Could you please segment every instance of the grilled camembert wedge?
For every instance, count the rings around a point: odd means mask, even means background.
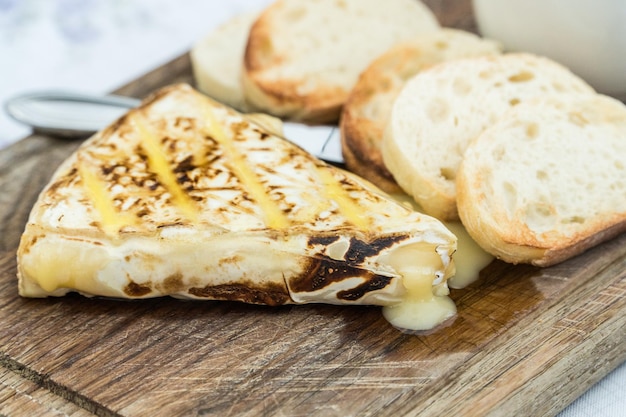
[[[365,304],[389,306],[390,310],[401,304],[433,305],[431,317],[417,317],[420,327],[432,327],[455,312],[448,297],[447,279],[455,272],[451,256],[456,248],[456,238],[437,220],[413,211],[389,198],[369,184],[319,160],[279,136],[270,133],[233,110],[215,102],[183,83],[161,89],[106,129],[91,137],[59,167],[33,208],[18,250],[19,293],[26,297],[62,296],[73,290],[85,295],[136,299],[163,296],[217,300],[230,300],[271,305],[298,303]]]

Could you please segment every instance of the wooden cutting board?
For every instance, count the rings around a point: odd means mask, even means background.
[[[442,416],[553,416],[626,359],[626,234],[567,262],[547,269],[509,265],[495,261],[481,272],[480,280],[464,290],[452,290],[459,314],[451,325],[427,336],[404,335],[388,325],[378,307],[346,307],[318,305],[271,308],[224,302],[199,302],[164,299],[131,302],[70,296],[57,299],[22,299],[17,292],[15,252],[31,206],[56,167],[78,144],[35,134],[0,152],[0,410],[18,416],[48,413],[144,416],[200,415],[337,416],[396,415]],[[141,98],[158,87],[176,81],[192,82],[187,54],[120,89],[118,93]],[[429,1],[445,26],[473,28],[468,2]]]

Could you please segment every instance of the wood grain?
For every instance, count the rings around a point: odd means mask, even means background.
[[[480,280],[469,288],[451,292],[460,312],[452,324],[430,335],[415,336],[397,332],[382,318],[379,308],[312,305],[271,308],[223,302],[197,302],[168,299],[133,301],[90,299],[75,295],[56,299],[23,299],[17,295],[15,251],[30,208],[57,165],[79,145],[35,134],[0,152],[0,367],[1,396],[13,395],[10,415],[29,415],[57,411],[70,415],[130,416],[215,415],[361,416],[366,415],[552,416],[626,359],[626,234],[567,262],[545,269],[494,262],[482,271]],[[175,81],[192,81],[187,54],[122,88],[117,92],[141,98],[160,86]],[[427,1],[447,25],[472,29],[469,2]]]
[[[48,390],[6,368],[0,368],[0,415],[5,416],[23,415],[36,416],[45,416],[86,417],[95,415],[82,408],[52,393]]]

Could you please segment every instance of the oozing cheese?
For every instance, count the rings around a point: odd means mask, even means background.
[[[97,282],[98,271],[105,267],[110,260],[105,248],[84,240],[56,239],[49,241],[42,239],[37,244],[38,257],[33,259],[26,256],[20,266],[22,272],[36,278],[36,280],[25,282],[20,282],[21,286],[28,284],[29,288],[20,288],[20,291],[26,291],[34,296],[42,296],[42,290],[48,293],[62,295],[66,293],[69,288],[89,294],[95,294],[119,297],[122,293],[112,290],[114,285],[107,286]],[[69,268],[67,263],[80,265],[80,268]],[[68,259],[67,253],[73,255]]]
[[[448,285],[452,288],[460,289],[464,288],[477,280],[479,276],[480,271],[492,262],[494,257],[485,251],[471,238],[463,225],[459,222],[444,222],[445,226],[457,236],[457,250],[454,255],[454,259],[456,267],[456,273],[448,281]],[[420,208],[410,196],[403,194],[394,194],[393,198],[405,204],[409,204],[414,210],[422,212]]]
[[[441,274],[443,266],[440,256],[432,246],[425,244],[412,244],[396,250],[389,261],[402,276],[404,286],[406,290],[401,303],[383,307],[383,316],[395,327],[402,329],[414,331],[423,331],[433,329],[456,314],[456,308],[454,303],[448,296],[448,290],[444,280],[438,280],[437,271]],[[447,275],[451,273],[453,268],[443,273]],[[438,285],[436,281],[442,281]]]
[[[456,268],[456,273],[448,280],[448,284],[451,288],[460,289],[466,287],[478,279],[480,271],[494,260],[494,256],[486,252],[471,238],[463,225],[459,222],[445,222],[446,227],[458,237],[457,250],[454,256]]]

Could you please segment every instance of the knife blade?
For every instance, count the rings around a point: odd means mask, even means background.
[[[102,96],[84,93],[68,91],[35,91],[16,96],[8,100],[5,104],[5,112],[15,120],[31,127],[37,132],[48,134],[69,139],[87,136],[105,127],[130,109],[138,106],[141,101],[137,99],[116,95],[106,95]],[[341,150],[338,126],[320,125],[309,125],[292,122],[283,122],[283,130],[285,138],[291,141],[322,160],[340,164],[344,162]]]

